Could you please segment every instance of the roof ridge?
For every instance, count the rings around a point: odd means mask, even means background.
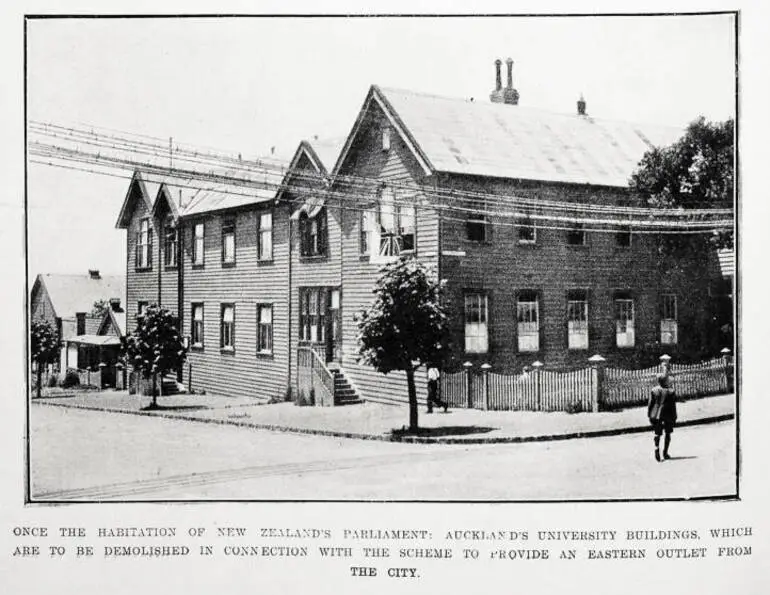
[[[539,107],[523,105],[512,105],[467,99],[462,97],[452,96],[420,91],[397,87],[385,87],[377,85],[372,85],[382,92],[403,93],[423,97],[456,102],[496,110],[508,110],[512,109],[550,116],[555,116],[573,119],[583,119],[605,123],[615,123],[681,130],[684,132],[686,125],[663,124],[597,116],[588,114],[582,115],[570,112],[561,112],[544,109]]]

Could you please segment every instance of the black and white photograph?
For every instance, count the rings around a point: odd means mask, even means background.
[[[537,502],[727,500],[739,497],[740,279],[739,91],[738,14],[718,12],[682,14],[491,16],[324,15],[30,16],[24,20],[27,344],[27,503],[286,501],[425,502]]]

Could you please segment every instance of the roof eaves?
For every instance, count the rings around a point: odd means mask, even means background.
[[[366,114],[369,110],[372,102],[376,101],[391,123],[415,156],[418,162],[427,175],[431,175],[435,170],[416,142],[383,94],[377,85],[372,85],[361,108],[352,129],[345,142],[330,175],[332,181],[338,176],[340,170],[348,155],[354,139],[358,136]]]

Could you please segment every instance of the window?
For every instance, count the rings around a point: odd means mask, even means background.
[[[139,230],[136,235],[136,242],[135,265],[137,269],[147,268],[151,268],[152,258],[152,235],[149,223],[149,219],[145,218],[140,221]]]
[[[191,307],[191,318],[192,322],[191,333],[191,342],[193,347],[203,348],[204,344],[204,307],[202,303],[193,303]]]
[[[530,292],[522,292],[519,296],[517,302],[517,330],[518,350],[521,352],[535,352],[539,350],[539,312],[537,294]]]
[[[582,225],[577,225],[571,229],[567,231],[566,238],[568,245],[576,246],[585,245],[585,232]]]
[[[170,219],[166,224],[164,231],[164,262],[166,267],[176,267],[178,258],[178,230]]]
[[[616,247],[626,248],[631,246],[631,232],[630,228],[625,227],[615,232],[615,243]]]
[[[488,353],[488,298],[486,294],[475,293],[465,294],[465,351],[468,353]]]
[[[271,261],[273,258],[273,223],[272,212],[268,211],[260,214],[258,220],[258,259],[261,261]]]
[[[377,215],[377,224],[374,231],[379,235],[378,255],[382,257],[394,257],[406,252],[413,251],[415,247],[415,208],[410,205],[396,204],[394,189],[385,189],[380,199]]]
[[[372,236],[375,217],[375,213],[372,211],[362,211],[360,217],[360,250],[361,254],[367,255],[371,253]]]
[[[272,318],[272,304],[259,304],[257,307],[257,353],[268,354],[272,354],[273,344],[273,336],[272,331],[273,327]]]
[[[664,345],[676,345],[678,339],[677,310],[677,302],[676,295],[670,294],[663,294],[661,298],[660,327],[660,342]]]
[[[221,304],[221,334],[220,346],[223,350],[227,350],[234,351],[235,322],[234,319],[234,304]]]
[[[194,228],[192,264],[195,266],[202,266],[204,263],[204,223],[195,223]]]
[[[634,322],[634,304],[633,300],[626,297],[615,299],[616,340],[617,347],[632,347],[635,345]]]
[[[222,226],[222,264],[235,264],[235,236],[236,226],[235,219],[229,218],[223,219]]]
[[[322,209],[315,217],[308,218],[304,213],[300,218],[301,254],[304,256],[317,256],[326,254],[327,240],[326,210]]]
[[[391,144],[391,132],[390,128],[386,126],[382,130],[382,151],[386,151],[390,150]]]
[[[300,340],[312,342],[323,342],[325,338],[326,308],[326,298],[327,294],[324,288],[301,288],[300,293]]]
[[[143,318],[146,313],[146,311],[148,307],[148,302],[146,301],[138,301],[137,304],[137,311],[136,318],[139,319]]]
[[[586,291],[575,290],[568,293],[567,302],[568,349],[588,349],[588,305]]]
[[[526,217],[522,219],[518,225],[518,243],[523,244],[532,244],[536,243],[536,228],[534,220],[530,217]]]
[[[470,213],[466,222],[466,236],[469,241],[480,242],[487,242],[487,220],[485,215],[476,213]]]

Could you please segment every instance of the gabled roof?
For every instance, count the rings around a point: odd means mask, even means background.
[[[112,298],[120,298],[121,302],[125,304],[126,286],[125,276],[119,275],[103,275],[98,278],[93,278],[88,274],[39,274],[34,285],[46,288],[56,316],[65,319],[74,318],[76,313],[87,313],[91,311],[95,302]]]
[[[126,332],[126,311],[117,312],[112,309],[108,309],[104,314],[102,321],[96,334],[101,335],[108,335],[111,326],[117,336],[125,336]]]
[[[178,221],[180,213],[179,211],[179,207],[174,199],[171,195],[171,191],[166,182],[161,182],[154,204],[152,211],[152,216],[157,218],[162,205],[165,205],[174,221]]]
[[[372,102],[378,104],[426,173],[444,172],[455,174],[620,187],[627,187],[628,179],[645,152],[652,147],[670,144],[681,136],[685,130],[679,128],[608,120],[573,114],[557,114],[520,106],[473,101],[372,86],[354,127],[335,167],[335,175],[339,170]]]
[[[144,175],[137,169],[133,175],[123,202],[116,225],[117,228],[123,229],[128,227],[131,215],[134,209],[134,204],[138,197],[143,200],[148,213],[152,211],[160,185],[158,182],[153,182],[146,180]]]
[[[312,141],[302,140],[296,150],[287,169],[280,186],[275,195],[276,199],[280,199],[304,156],[313,166],[314,170],[324,178],[328,178],[346,138],[342,137],[337,138],[321,139],[316,138]]]

